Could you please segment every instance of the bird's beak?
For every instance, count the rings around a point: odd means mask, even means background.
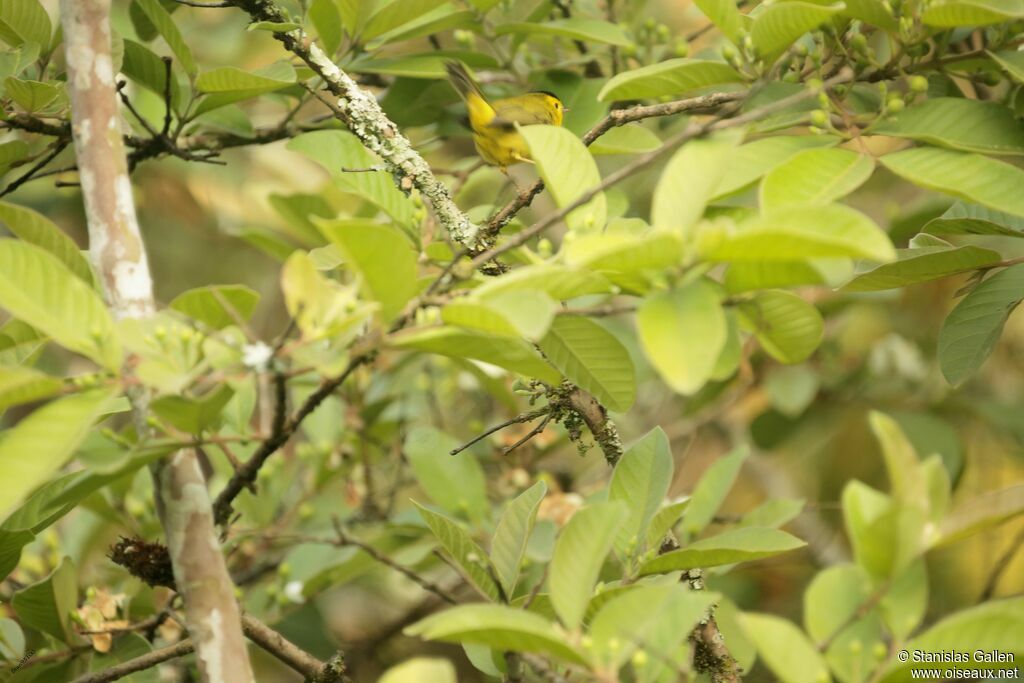
[[[563,113],[567,113],[571,111],[571,108],[565,107],[563,107]]]

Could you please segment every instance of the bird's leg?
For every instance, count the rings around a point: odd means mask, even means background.
[[[500,172],[505,175],[508,180],[516,190],[518,196],[521,200],[525,201],[528,197],[529,192],[518,185],[518,184],[513,177],[508,171],[507,167],[501,166],[503,167],[499,167]]]

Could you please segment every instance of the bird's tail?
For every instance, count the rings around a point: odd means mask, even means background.
[[[475,129],[488,124],[496,115],[495,111],[487,101],[482,91],[461,62],[453,61],[446,61],[444,65],[450,81],[455,89],[466,103],[469,115],[471,126]]]

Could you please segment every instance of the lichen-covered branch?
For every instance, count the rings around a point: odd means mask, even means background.
[[[382,110],[374,97],[363,89],[331,60],[315,42],[310,41],[301,28],[287,33],[274,33],[275,37],[290,51],[304,61],[324,82],[327,88],[338,100],[332,109],[340,120],[357,136],[365,147],[379,156],[394,177],[398,187],[406,191],[415,188],[428,200],[436,217],[454,241],[466,248],[476,248],[478,229],[456,205],[446,186],[437,179],[428,164]],[[232,0],[234,5],[248,13],[254,21],[287,22],[288,18],[269,0]]]
[[[109,306],[118,318],[148,318],[155,309],[150,271],[136,215],[120,123],[111,52],[110,0],[62,0],[61,8],[72,115],[72,129],[88,225],[91,259],[100,277]],[[157,506],[167,536],[174,575],[185,603],[186,625],[196,649],[201,679],[213,683],[250,683],[254,681],[231,582],[216,536],[206,483],[193,450],[182,450],[153,467]],[[145,438],[148,399],[144,391],[136,390],[129,395],[139,436]]]

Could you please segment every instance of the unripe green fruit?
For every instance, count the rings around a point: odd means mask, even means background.
[[[670,30],[668,26],[664,24],[658,24],[656,30],[656,37],[661,41],[667,41],[670,35]]]
[[[674,48],[674,53],[676,57],[684,58],[689,55],[690,47],[688,41],[682,38],[676,41]]]
[[[904,102],[901,97],[896,96],[892,96],[887,102],[887,109],[892,113],[898,113],[904,110],[905,106]]]
[[[919,93],[926,92],[929,84],[927,78],[919,75],[913,75],[908,80],[908,85],[911,91]]]
[[[819,127],[827,127],[829,120],[829,116],[827,112],[820,109],[812,110],[810,117],[812,124]]]

